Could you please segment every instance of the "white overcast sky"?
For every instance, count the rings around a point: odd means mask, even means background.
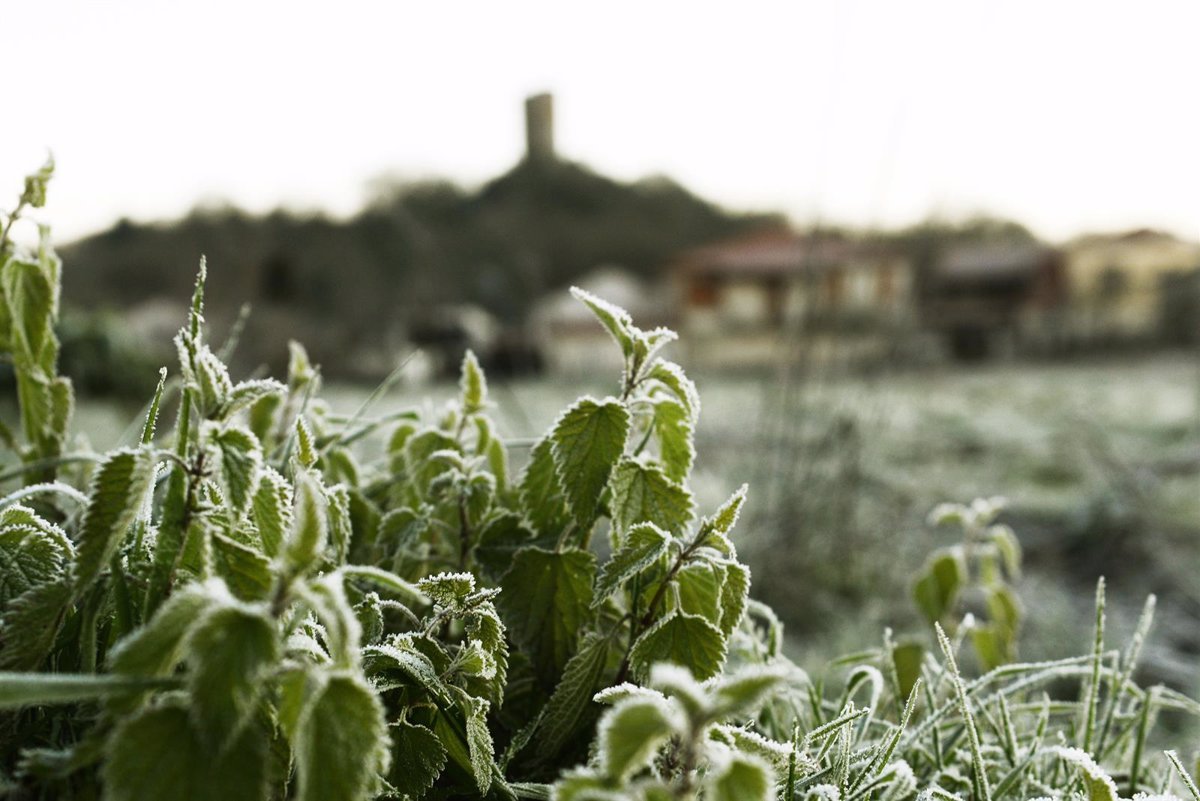
[[[369,179],[384,173],[478,183],[511,167],[523,149],[522,99],[533,91],[555,92],[559,152],[621,179],[662,172],[729,208],[782,209],[798,220],[822,219],[859,225],[901,225],[929,215],[987,211],[1021,218],[1046,237],[1063,238],[1085,230],[1151,225],[1200,238],[1200,2],[917,0],[710,3],[609,0],[602,2],[403,2],[207,0],[6,0],[0,4],[0,64],[4,111],[0,129],[0,206],[51,147],[60,166],[46,215],[63,239],[86,233],[118,218],[159,219],[180,215],[201,200],[226,199],[257,211],[280,205],[348,214],[361,205]]]

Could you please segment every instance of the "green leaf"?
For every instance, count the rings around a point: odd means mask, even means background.
[[[228,593],[218,581],[188,585],[172,594],[158,609],[147,623],[122,639],[107,655],[111,672],[128,676],[159,677],[170,675],[182,660],[187,637],[194,625],[211,605],[223,601]],[[132,710],[141,701],[141,695],[125,699],[115,699],[113,703],[115,709]]]
[[[573,296],[587,306],[619,345],[626,359],[630,358],[633,354],[634,350],[635,329],[629,314],[624,310],[577,287],[571,287],[570,291]]]
[[[149,799],[171,799],[175,801],[264,801],[267,797],[267,735],[256,727],[249,727],[238,739],[228,742],[219,754],[207,750],[191,725],[184,705],[174,703],[147,709],[122,721],[113,732],[107,745],[107,757],[103,769],[106,801],[145,801]]]
[[[1019,627],[1022,615],[1020,601],[1010,587],[1003,585],[989,588],[987,595],[987,604],[990,620],[997,628],[1010,635],[1015,636]]]
[[[70,581],[65,577],[30,588],[11,602],[0,620],[0,669],[33,670],[42,664],[52,649],[72,601],[73,589]]]
[[[720,603],[721,607],[721,617],[719,627],[724,635],[728,638],[741,622],[748,604],[750,584],[750,569],[737,561],[724,563],[724,580],[721,587]]]
[[[328,519],[327,498],[318,475],[310,469],[297,470],[293,522],[284,547],[283,560],[290,574],[300,575],[315,567],[328,539]]]
[[[524,516],[536,533],[543,535],[557,536],[568,523],[569,515],[565,503],[565,496],[557,478],[550,439],[545,436],[535,444],[531,451],[530,461],[522,476],[519,487],[519,496]]]
[[[559,416],[551,433],[551,449],[557,476],[575,520],[582,526],[588,526],[595,518],[601,495],[623,451],[629,428],[629,413],[618,400],[610,398],[601,402],[585,396]]]
[[[251,515],[258,530],[264,553],[271,558],[279,553],[285,534],[292,524],[292,510],[293,500],[291,486],[280,474],[270,467],[264,467],[252,504]]]
[[[440,607],[446,609],[459,609],[468,597],[475,592],[476,582],[474,575],[470,573],[463,572],[459,573],[441,573],[423,578],[417,584],[418,589],[427,595]]]
[[[16,504],[0,512],[0,609],[6,608],[11,601],[28,590],[64,576],[72,559],[74,548],[61,529],[43,520],[26,507]]]
[[[726,642],[720,631],[703,617],[678,612],[662,619],[638,638],[631,652],[631,661],[636,675],[643,679],[648,676],[651,666],[658,662],[668,662],[689,667],[697,679],[703,681],[717,674],[720,670],[726,655]]]
[[[28,707],[71,703],[133,692],[174,687],[178,685],[176,681],[89,674],[16,673],[0,673],[0,709],[16,709]]]
[[[693,422],[686,408],[679,401],[668,399],[659,399],[654,402],[654,415],[653,424],[655,435],[658,441],[661,460],[665,474],[673,481],[681,482],[686,479],[692,468],[695,457],[694,434]]]
[[[763,761],[745,754],[734,753],[720,769],[707,777],[706,801],[768,801],[774,798],[773,788],[774,782],[769,766]]]
[[[984,670],[989,671],[1009,661],[1010,646],[1005,632],[994,624],[977,624],[970,628],[971,640]]]
[[[12,348],[27,361],[38,366],[44,373],[51,373],[54,365],[45,363],[43,355],[53,336],[53,324],[56,313],[56,288],[51,277],[36,260],[14,256],[7,261],[0,276],[0,281],[11,316]]]
[[[493,438],[488,442],[485,452],[489,469],[495,478],[498,495],[504,495],[508,493],[509,469],[508,454],[503,441],[498,438]]]
[[[337,485],[326,490],[329,537],[333,562],[339,565],[344,563],[348,554],[353,531],[350,510],[350,498],[349,493],[345,485]]]
[[[276,625],[264,608],[237,603],[211,608],[191,631],[187,644],[188,682],[192,702],[190,708],[199,736],[212,750],[236,735],[249,719],[264,688],[266,674],[279,658],[280,646]]]
[[[237,522],[245,510],[258,485],[262,460],[261,447],[257,439],[248,429],[238,426],[228,426],[217,433],[214,439],[220,453],[220,467],[221,487]]]
[[[535,736],[539,759],[545,761],[553,759],[581,728],[590,725],[588,712],[596,708],[592,698],[604,671],[611,645],[610,638],[591,633],[567,663],[560,680],[544,709]]]
[[[378,790],[380,775],[386,773],[390,759],[390,746],[383,709],[375,695],[360,677],[346,673],[334,673],[329,676],[302,714],[293,744],[297,777],[296,798],[300,801],[325,801],[330,798],[357,801],[372,798]]]
[[[727,536],[735,526],[748,493],[748,485],[744,484],[712,515],[710,524],[713,531]]]
[[[504,577],[498,602],[510,635],[515,642],[528,650],[538,673],[544,681],[551,681],[560,675],[568,659],[575,649],[579,634],[591,619],[592,584],[595,571],[594,557],[591,553],[576,549],[554,552],[531,546],[518,552],[509,571]]]
[[[892,660],[894,665],[899,686],[899,697],[908,697],[921,674],[921,666],[924,659],[925,648],[920,642],[906,642],[895,646],[892,650]]]
[[[657,359],[647,373],[649,378],[662,384],[684,405],[693,423],[698,419],[701,407],[699,395],[693,382],[687,378],[681,367],[673,362]]]
[[[494,772],[494,746],[487,722],[488,702],[481,700],[473,700],[470,711],[466,718],[466,732],[472,770],[480,793],[486,795],[491,786]],[[470,697],[463,694],[464,699]]]
[[[647,766],[659,747],[679,731],[681,722],[664,700],[649,696],[634,696],[622,700],[604,714],[601,720],[597,736],[600,742],[599,764],[603,773],[615,782],[622,783]]]
[[[303,415],[296,418],[295,428],[296,448],[295,457],[300,468],[313,469],[319,457],[312,433]]]
[[[534,543],[534,533],[523,522],[520,516],[513,513],[505,512],[493,517],[478,534],[474,544],[474,556],[485,577],[493,582],[497,582],[509,568],[516,553],[521,549]]]
[[[787,674],[783,669],[752,666],[740,670],[735,674],[722,679],[713,693],[715,709],[714,717],[720,718],[735,717],[743,718],[756,714],[761,705],[786,682]]]
[[[447,751],[435,733],[424,726],[398,721],[391,725],[392,753],[392,766],[387,778],[389,783],[401,795],[419,799],[431,787],[443,770],[447,761]]]
[[[34,208],[43,208],[46,201],[47,185],[53,176],[55,168],[55,162],[52,155],[48,155],[46,162],[36,172],[25,177],[24,189],[20,201]]]
[[[722,567],[706,560],[700,560],[688,564],[676,573],[675,580],[679,604],[678,608],[686,613],[703,617],[719,630],[722,617],[721,597],[722,585],[724,581],[724,571]]]
[[[241,382],[232,389],[219,415],[220,419],[227,420],[234,414],[243,409],[253,406],[265,398],[272,397],[278,398],[286,393],[286,386],[273,379],[261,379]]]
[[[593,607],[598,607],[623,584],[634,576],[655,564],[667,551],[670,536],[654,523],[646,522],[632,527],[626,535],[622,544],[613,554],[609,561],[602,567],[596,582],[596,591],[592,603]]]
[[[934,554],[926,565],[924,573],[914,586],[913,592],[915,601],[922,612],[931,623],[937,622],[943,619],[953,606],[966,579],[966,569],[962,559],[955,551],[943,550]]]
[[[1001,555],[1007,575],[1012,579],[1019,578],[1021,573],[1022,551],[1020,543],[1013,531],[1006,525],[994,525],[989,528],[988,532],[993,542]]]
[[[1118,791],[1113,780],[1094,760],[1087,752],[1077,748],[1055,747],[1050,750],[1066,762],[1078,768],[1082,777],[1087,793],[1087,801],[1119,801]]]
[[[214,419],[220,415],[222,410],[231,399],[233,391],[233,385],[227,368],[208,346],[202,344],[197,347],[193,361],[194,371],[188,378],[195,384],[200,404],[201,415],[206,419]]]
[[[275,580],[270,561],[255,549],[227,537],[219,533],[213,533],[210,537],[212,564],[217,575],[223,579],[234,596],[243,601],[256,601],[265,600],[271,592]]]
[[[484,374],[474,353],[468,349],[464,355],[461,370],[460,386],[462,409],[464,414],[474,414],[486,408],[487,400],[487,388]]]
[[[391,686],[407,686],[419,694],[428,694],[442,700],[448,699],[448,687],[442,680],[438,668],[428,656],[416,647],[411,636],[401,635],[389,643],[367,646],[362,651],[364,669],[377,683],[382,678]]]
[[[613,496],[610,506],[611,515],[618,532],[623,535],[638,523],[652,522],[673,535],[681,535],[692,518],[693,500],[689,491],[681,485],[672,481],[657,467],[637,460],[625,459],[617,466],[612,479]]]
[[[80,593],[94,582],[116,551],[127,530],[141,512],[153,487],[155,474],[155,461],[149,449],[123,449],[114,452],[99,465],[93,478],[88,495],[90,500],[81,522],[78,537],[78,552],[74,568],[75,590]]]

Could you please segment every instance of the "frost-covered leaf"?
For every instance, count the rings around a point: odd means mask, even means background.
[[[529,462],[522,476],[519,486],[519,496],[524,517],[538,534],[556,536],[569,522],[569,514],[565,504],[565,496],[557,478],[550,438],[539,439],[532,449]]]
[[[388,783],[402,795],[419,798],[431,787],[444,768],[447,761],[447,752],[437,735],[427,727],[397,720],[390,728],[392,743],[392,763],[388,778]]]
[[[328,518],[329,544],[334,564],[343,564],[348,556],[353,529],[350,511],[350,497],[349,492],[345,485],[338,485],[327,489],[326,494]]]
[[[253,713],[265,683],[265,676],[279,658],[280,644],[276,626],[264,608],[237,603],[230,603],[209,609],[191,630],[187,643],[188,685],[192,701],[190,710],[200,738],[212,749],[237,734]]]
[[[457,573],[441,573],[421,579],[417,585],[418,589],[430,597],[437,606],[447,609],[455,609],[460,607],[463,603],[476,590],[476,581],[474,575],[464,572]]]
[[[1082,777],[1087,793],[1088,801],[1119,801],[1119,795],[1114,781],[1094,760],[1089,754],[1078,748],[1055,747],[1051,750],[1064,761],[1077,767]]]
[[[310,428],[303,415],[296,418],[295,429],[295,458],[300,468],[311,469],[315,467],[319,456],[314,437]]]
[[[505,576],[498,601],[511,638],[529,652],[539,675],[547,682],[559,675],[576,646],[579,635],[591,617],[592,586],[595,570],[594,557],[591,553],[576,549],[553,552],[531,546],[518,552],[511,569]]]
[[[43,208],[46,202],[47,192],[47,186],[54,174],[55,162],[52,155],[48,155],[43,165],[35,172],[25,177],[24,188],[20,201],[34,208]]]
[[[103,772],[106,801],[145,801],[149,799],[171,799],[181,801],[264,801],[268,797],[266,735],[255,727],[248,727],[241,737],[229,743],[217,754],[207,749],[191,724],[186,707],[181,704],[170,703],[144,710],[121,721],[110,737]]]
[[[214,533],[210,536],[212,565],[216,574],[223,579],[234,596],[243,601],[256,601],[266,599],[275,583],[270,561],[257,550],[218,533]]]
[[[211,583],[188,585],[174,592],[145,624],[120,641],[109,653],[108,661],[111,672],[135,676],[153,677],[169,674],[182,659],[185,640],[192,627],[212,604],[224,601],[226,593],[222,585]]]
[[[707,801],[768,801],[774,798],[773,790],[774,780],[769,765],[760,759],[745,754],[735,753],[723,765],[706,777],[706,793],[705,797]]]
[[[658,467],[633,459],[623,459],[613,473],[612,484],[613,495],[610,510],[614,525],[622,536],[638,523],[651,522],[670,533],[677,535],[682,533],[692,518],[693,500],[690,492],[683,486],[671,480]]]
[[[492,517],[480,531],[475,541],[473,551],[476,562],[489,580],[497,582],[510,567],[515,554],[521,549],[534,543],[534,532],[524,524],[521,517],[511,512],[504,512]]]
[[[448,697],[447,686],[442,680],[438,666],[407,637],[401,636],[391,642],[368,646],[363,649],[364,670],[374,678],[386,677],[389,682],[395,681],[410,686],[416,693],[427,693],[435,697],[444,699]]]
[[[0,669],[29,671],[38,668],[51,651],[72,599],[73,591],[71,581],[63,577],[32,587],[11,601],[0,620]]]
[[[627,359],[633,355],[634,349],[635,329],[629,314],[624,310],[577,287],[571,287],[570,291],[573,296],[587,306],[619,345],[624,355]]]
[[[653,427],[659,446],[661,460],[665,474],[673,481],[680,482],[684,481],[690,472],[695,458],[694,433],[693,422],[687,410],[682,403],[672,399],[657,399],[654,404]]]
[[[647,373],[648,377],[659,382],[673,393],[676,399],[684,405],[693,423],[698,419],[700,411],[700,398],[694,383],[687,378],[681,367],[673,362],[657,359]]]
[[[629,413],[620,402],[612,398],[600,402],[585,396],[559,416],[550,435],[552,454],[558,480],[576,521],[586,526],[594,519],[601,495],[623,451],[629,428]]]
[[[291,574],[301,574],[315,566],[328,540],[328,503],[324,489],[316,473],[307,469],[297,471],[293,520],[283,551],[284,563]]]
[[[74,570],[76,592],[81,592],[97,578],[115,552],[129,527],[141,512],[153,487],[155,474],[155,459],[148,449],[122,449],[114,452],[103,461],[96,471],[91,484],[88,503],[78,533],[78,549]]]
[[[462,408],[464,414],[474,414],[486,408],[487,400],[487,387],[484,374],[474,353],[468,349],[464,355],[461,369],[460,386]]]
[[[595,595],[592,602],[593,606],[599,606],[625,582],[655,564],[667,550],[671,537],[654,523],[648,522],[635,525],[629,530],[620,546],[602,567],[597,578]]]
[[[610,639],[593,633],[588,636],[565,666],[562,676],[544,710],[535,737],[539,757],[545,760],[553,758],[568,742],[572,736],[588,723],[587,711],[592,702],[595,687],[603,674],[610,648]]]
[[[218,431],[213,439],[220,453],[220,473],[222,489],[236,518],[240,517],[257,488],[262,460],[261,448],[257,439],[248,429],[238,426],[229,426]]]
[[[466,719],[466,731],[471,763],[477,786],[481,794],[486,794],[491,787],[494,769],[494,745],[487,723],[488,702],[480,700],[474,702]]]
[[[748,485],[743,484],[717,511],[711,518],[710,523],[712,530],[720,534],[727,536],[735,526],[748,493]]]
[[[6,608],[10,601],[32,588],[62,577],[69,568],[74,548],[61,529],[43,520],[27,507],[15,505],[0,512],[0,610]]]
[[[279,382],[273,379],[260,379],[240,382],[232,389],[227,398],[226,402],[219,415],[220,419],[229,419],[232,415],[245,408],[249,408],[265,398],[281,396],[286,393],[287,388]]]
[[[647,676],[652,665],[657,662],[669,662],[690,667],[698,679],[704,680],[718,674],[725,658],[726,642],[719,629],[702,617],[683,613],[674,613],[661,620],[638,638],[631,653],[631,662],[637,675],[643,678]]]
[[[721,587],[720,599],[721,615],[719,627],[725,636],[729,637],[739,624],[745,613],[749,599],[750,579],[749,568],[738,562],[726,562],[724,566],[724,580]]]
[[[207,419],[215,419],[231,398],[233,391],[233,385],[227,368],[208,346],[202,344],[197,347],[192,361],[193,371],[189,378],[195,385],[200,403],[201,415]]]
[[[752,666],[741,669],[733,675],[720,680],[713,692],[713,698],[718,717],[746,717],[755,714],[763,702],[787,682],[788,674],[784,669]]]
[[[292,511],[293,501],[291,485],[280,474],[270,467],[264,467],[261,473],[261,478],[253,498],[251,514],[258,531],[264,553],[271,558],[279,553],[284,539],[292,524],[293,515]]]
[[[597,736],[600,743],[599,764],[604,774],[616,782],[623,782],[648,765],[658,748],[681,729],[679,717],[666,702],[652,697],[641,696],[627,698],[608,710],[602,717]]]
[[[383,708],[376,696],[360,677],[346,673],[335,673],[328,676],[319,692],[310,700],[299,721],[294,743],[298,801],[326,801],[330,799],[361,801],[372,798],[379,786],[380,775],[386,773],[390,759],[390,746]]]

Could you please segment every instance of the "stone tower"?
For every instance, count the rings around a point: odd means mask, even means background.
[[[525,105],[527,148],[526,158],[530,163],[543,164],[555,161],[553,121],[553,96],[549,93],[541,93],[526,98]]]

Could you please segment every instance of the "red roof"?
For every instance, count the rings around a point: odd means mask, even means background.
[[[871,247],[855,242],[829,236],[799,234],[787,229],[774,228],[757,231],[744,236],[688,251],[676,259],[675,268],[680,271],[690,273],[754,276],[773,276],[825,270],[874,251]]]

